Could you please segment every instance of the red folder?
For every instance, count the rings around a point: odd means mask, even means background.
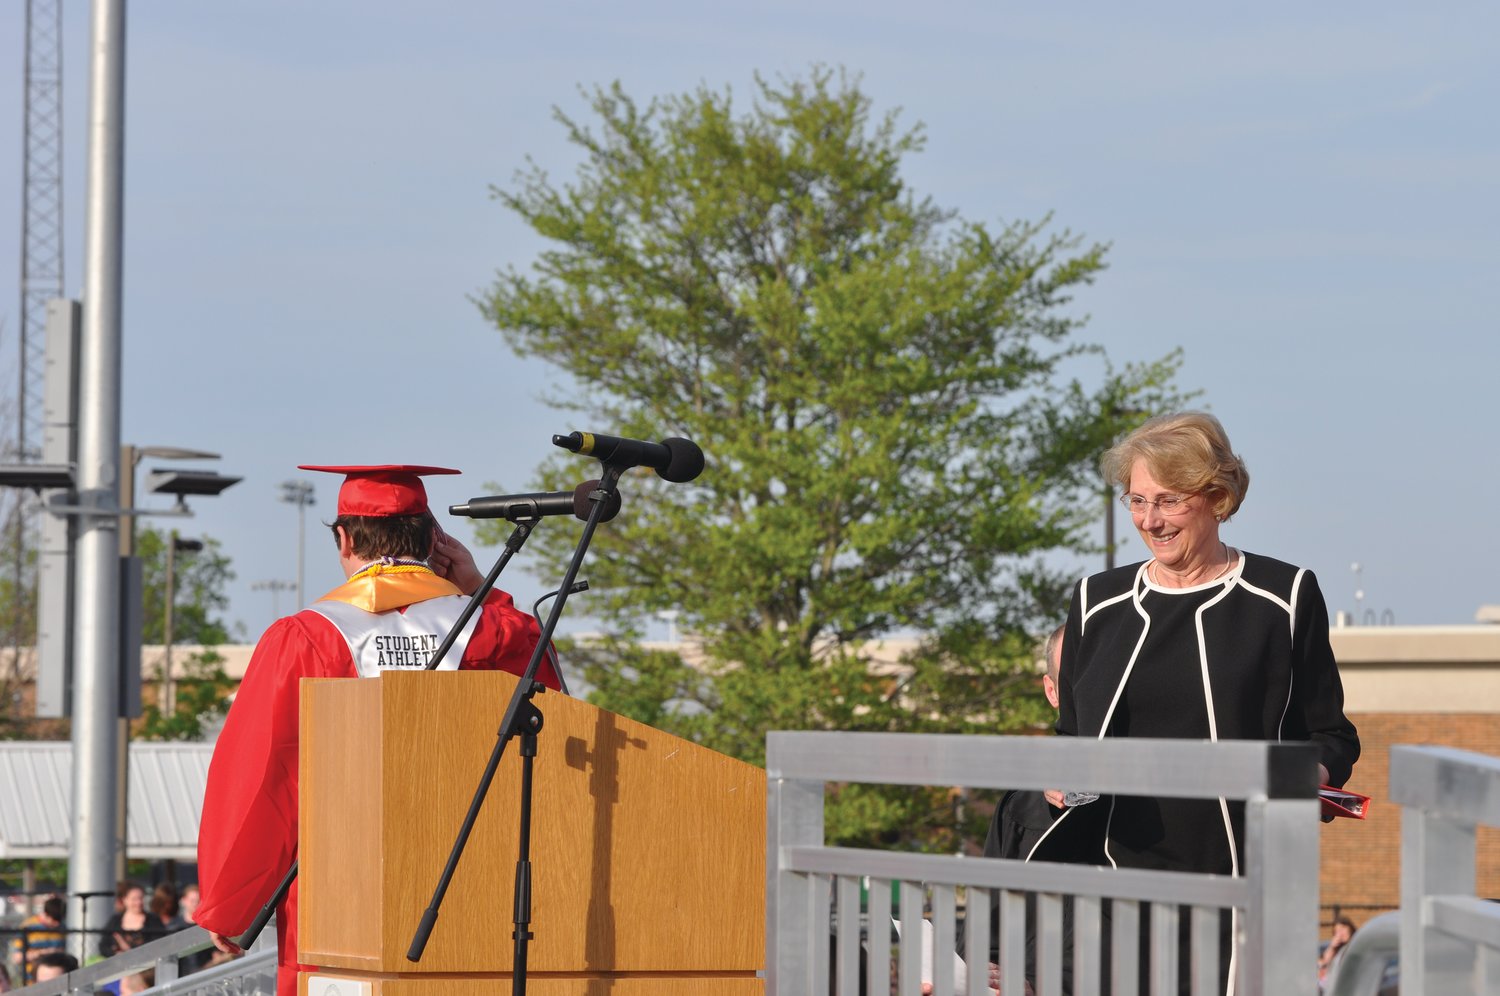
[[[1319,789],[1323,817],[1337,817],[1365,819],[1367,815],[1370,797],[1344,789],[1323,785]]]

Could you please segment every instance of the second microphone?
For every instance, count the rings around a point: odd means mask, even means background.
[[[512,521],[533,520],[548,516],[570,514],[587,521],[593,503],[589,497],[600,485],[598,478],[580,483],[573,491],[548,492],[472,498],[466,503],[449,506],[450,514],[474,518],[494,518]],[[609,495],[599,521],[609,521],[617,515],[621,507],[620,494],[616,491]]]

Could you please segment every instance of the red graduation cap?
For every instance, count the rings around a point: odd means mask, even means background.
[[[420,476],[459,474],[457,469],[415,465],[342,466],[298,465],[300,470],[344,474],[346,478],[341,487],[337,504],[337,515],[380,517],[419,515],[428,511],[427,495]]]

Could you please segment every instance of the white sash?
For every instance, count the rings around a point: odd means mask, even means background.
[[[454,595],[429,599],[381,613],[371,613],[343,602],[323,600],[309,607],[330,621],[347,642],[358,677],[375,677],[383,670],[412,670],[425,668],[467,603],[466,596]],[[437,670],[456,670],[483,611],[482,607],[470,618]]]

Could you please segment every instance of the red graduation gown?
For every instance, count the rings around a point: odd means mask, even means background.
[[[195,921],[210,931],[232,937],[244,931],[278,885],[297,854],[299,685],[303,677],[354,677],[376,673],[387,665],[353,620],[363,619],[369,630],[402,625],[409,608],[425,617],[428,630],[447,618],[438,635],[445,634],[468,600],[451,584],[423,569],[387,570],[353,579],[319,601],[340,623],[319,612],[318,605],[274,622],[258,642],[214,750],[203,801],[198,848],[200,899]],[[456,643],[441,668],[497,669],[523,674],[540,634],[534,618],[515,608],[509,595],[493,590],[471,622],[467,645]],[[278,910],[278,996],[295,996],[298,964],[296,938],[297,888],[295,881]],[[544,659],[536,677],[549,688],[559,687],[552,665]],[[397,666],[420,666],[402,658]]]

